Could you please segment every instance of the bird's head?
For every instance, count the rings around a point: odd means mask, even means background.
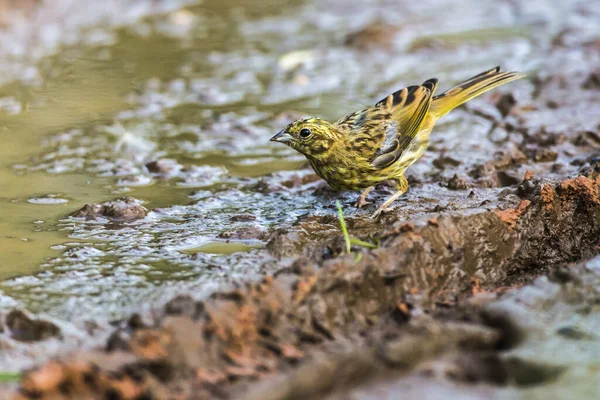
[[[308,119],[298,120],[291,123],[284,129],[270,139],[271,141],[283,143],[310,158],[320,159],[325,156],[335,143],[339,133],[336,127],[332,124],[324,120],[317,118],[310,118]]]

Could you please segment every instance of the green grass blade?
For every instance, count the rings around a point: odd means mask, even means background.
[[[341,229],[344,236],[345,243],[346,245],[346,251],[349,255],[351,251],[351,243],[350,239],[344,219],[342,207],[340,202],[336,200],[336,205],[338,210],[338,214],[340,222]]]
[[[16,372],[0,372],[0,383],[17,382],[21,379],[21,374]]]
[[[374,249],[378,248],[379,246],[376,244],[369,243],[361,240],[357,238],[351,238],[350,241],[350,243],[355,245],[367,248]]]

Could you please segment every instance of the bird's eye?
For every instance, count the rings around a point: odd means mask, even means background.
[[[300,129],[299,136],[304,139],[308,138],[311,134],[311,130],[307,128]]]

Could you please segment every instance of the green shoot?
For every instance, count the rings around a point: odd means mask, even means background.
[[[363,241],[357,238],[351,238],[350,241],[350,243],[355,245],[367,248],[375,249],[379,247],[377,244],[374,244]]]
[[[366,248],[375,249],[379,247],[379,243],[374,244],[363,241],[357,238],[350,238],[345,222],[342,207],[340,202],[336,200],[336,206],[337,206],[341,229],[343,234],[346,246],[346,253],[351,255],[351,248],[352,244]],[[358,253],[355,260],[357,262],[362,259],[362,253]]]
[[[344,236],[344,238],[346,246],[346,251],[349,255],[351,251],[351,242],[344,219],[342,207],[340,202],[336,200],[336,205],[338,210],[338,214],[340,222],[341,229]]]

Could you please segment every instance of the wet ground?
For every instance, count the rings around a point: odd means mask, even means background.
[[[3,310],[1,371],[19,371],[55,354],[101,345],[112,352],[77,353],[80,360],[93,360],[101,388],[121,390],[132,369],[146,377],[139,393],[181,388],[183,395],[196,385],[199,397],[235,397],[251,388],[248,398],[302,398],[326,395],[370,399],[371,391],[412,393],[415,398],[458,395],[467,381],[486,384],[473,398],[515,398],[529,375],[550,394],[567,376],[593,383],[598,353],[580,363],[581,348],[543,337],[538,348],[529,342],[501,344],[512,336],[487,318],[488,309],[506,308],[517,326],[534,312],[556,310],[557,332],[563,328],[597,344],[597,338],[586,336],[597,322],[597,285],[590,282],[581,298],[563,300],[570,307],[585,309],[578,321],[569,321],[562,301],[517,312],[510,306],[532,291],[552,292],[544,278],[515,291],[548,271],[590,259],[598,253],[600,218],[598,187],[600,139],[600,8],[592,2],[509,2],[432,1],[416,3],[389,1],[220,1],[108,2],[73,11],[70,0],[55,3],[5,4],[0,51],[5,54],[0,91],[1,158],[0,181],[4,206],[0,212],[0,304]],[[334,120],[401,87],[436,76],[442,89],[495,65],[528,73],[528,78],[503,87],[448,115],[433,131],[429,152],[407,172],[411,189],[379,224],[368,219],[375,206],[353,209],[356,192],[336,193],[320,182],[300,155],[267,139],[293,119],[310,114]],[[73,382],[89,365],[51,365],[25,383],[28,395],[55,389],[53,382]],[[350,233],[380,247],[373,250],[353,248],[354,255],[345,255],[335,202],[341,200]],[[402,353],[424,332],[434,332],[419,355]],[[406,365],[381,358],[381,347],[399,346],[395,357],[411,359]],[[181,361],[174,348],[201,347],[199,359]],[[195,343],[181,343],[180,332],[214,332]],[[462,365],[475,363],[504,376],[479,376]],[[382,185],[369,198],[377,204],[390,194],[392,189]],[[575,281],[588,281],[595,267],[577,267]],[[519,328],[520,336],[535,341],[540,326]],[[303,374],[324,362],[323,380]],[[127,372],[118,382],[102,375],[116,369]],[[159,341],[152,351],[144,351],[146,334]],[[151,368],[155,361],[169,371],[167,378]],[[349,394],[349,384],[335,385],[365,375]],[[476,351],[456,345],[473,339]],[[339,366],[349,362],[358,369],[339,372]],[[450,369],[462,384],[445,380]],[[563,348],[566,355],[558,357],[551,348]],[[424,361],[443,366],[421,368]]]

